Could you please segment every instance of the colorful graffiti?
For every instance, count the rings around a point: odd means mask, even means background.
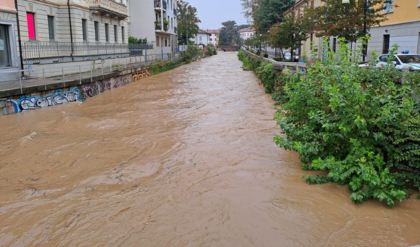
[[[0,115],[8,115],[18,113],[19,111],[18,105],[13,100],[5,99],[0,99]]]
[[[149,69],[145,70],[144,70],[132,73],[132,80],[133,82],[138,81],[144,78],[151,76],[151,70]]]
[[[79,101],[81,93],[80,90],[75,87],[70,92],[63,93],[63,90],[57,90],[55,94],[48,95],[48,96],[39,98],[35,96],[24,96],[20,98],[18,103],[19,111],[24,111],[47,107],[56,105],[60,105],[66,103]]]

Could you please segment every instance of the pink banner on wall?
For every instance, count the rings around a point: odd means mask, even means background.
[[[28,13],[27,12],[27,17],[28,33],[29,39],[35,39],[35,29],[34,18],[34,14]]]

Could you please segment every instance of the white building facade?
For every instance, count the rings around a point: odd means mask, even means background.
[[[217,46],[219,41],[219,39],[220,29],[216,30],[206,30],[206,32],[210,34],[210,39],[209,44],[214,45],[212,46]]]
[[[190,41],[195,42],[195,44],[199,45],[203,45],[208,46],[210,44],[210,40],[211,34],[210,34],[203,30],[199,30],[195,38],[191,38]]]
[[[178,51],[177,22],[177,0],[131,0],[129,12],[130,12],[130,36],[141,39],[147,38],[148,42],[153,43],[154,47],[153,54],[159,54],[174,53]]]
[[[14,0],[5,0],[1,1],[0,12],[0,71],[17,70],[20,66],[20,60],[17,39],[18,35],[17,30],[17,12],[15,6]]]
[[[240,37],[242,40],[246,40],[251,38],[255,35],[255,31],[253,29],[249,28],[247,28],[239,30]]]

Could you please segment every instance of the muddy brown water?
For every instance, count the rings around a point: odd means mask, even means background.
[[[243,72],[234,52],[220,54],[105,93],[81,103],[74,103],[37,110],[0,118],[0,246],[292,246],[407,246],[420,244],[420,200],[409,199],[391,209],[379,202],[370,201],[358,206],[350,201],[348,188],[334,184],[307,185],[301,176],[308,173],[300,168],[298,154],[278,148],[271,139],[279,133],[279,128],[273,120],[273,103],[252,72]]]

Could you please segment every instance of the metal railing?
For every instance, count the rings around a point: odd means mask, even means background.
[[[128,57],[108,60],[104,62],[100,61],[77,65],[63,66],[51,66],[47,67],[43,66],[39,68],[33,67],[23,70],[17,70],[0,71],[0,92],[10,90],[19,89],[23,95],[23,89],[30,87],[43,86],[45,91],[47,89],[47,85],[52,84],[62,83],[64,88],[69,86],[69,82],[73,82],[77,81],[81,85],[83,80],[91,82],[95,79],[101,79],[107,74],[148,65],[161,61],[166,61],[172,59],[177,59],[181,57],[179,53],[164,53],[144,56]]]
[[[157,8],[161,8],[161,1],[159,0],[154,0],[154,7]],[[166,10],[167,10],[167,4],[165,0],[163,0],[162,3],[163,9]]]
[[[153,49],[153,44],[111,44],[89,43],[80,43],[58,42],[25,42],[23,45],[23,49],[22,53],[23,57],[23,61],[25,65],[40,64],[87,61],[110,58],[125,57],[137,55],[139,50],[149,49]],[[132,55],[132,50],[137,51]]]

